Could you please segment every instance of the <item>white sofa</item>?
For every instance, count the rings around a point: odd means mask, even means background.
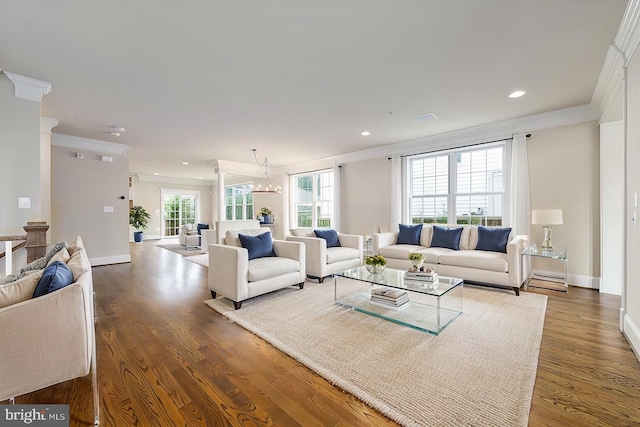
[[[420,245],[396,244],[399,232],[388,232],[374,234],[373,239],[374,253],[384,256],[387,260],[387,267],[401,269],[409,269],[412,265],[407,255],[412,252],[418,252],[424,255],[424,266],[434,269],[440,275],[460,278],[469,283],[499,287],[511,288],[518,296],[521,285],[525,279],[523,271],[521,255],[525,248],[528,237],[523,235],[509,236],[509,241],[506,247],[506,253],[480,250],[475,250],[478,242],[478,227],[471,225],[440,225],[444,227],[463,227],[459,245],[460,250],[436,247],[430,247],[431,243],[433,228],[432,224],[424,224],[420,236]]]
[[[327,248],[327,241],[323,238],[316,237],[313,229],[306,228],[290,229],[292,236],[287,236],[285,240],[304,243],[306,248],[306,268],[307,276],[313,278],[318,279],[321,284],[325,277],[359,266],[363,264],[363,237],[360,235],[353,235],[338,233],[338,239],[340,243],[340,247],[333,247]]]
[[[294,285],[298,285],[301,290],[304,286],[305,276],[305,247],[303,243],[274,240],[273,246],[276,256],[257,258],[249,260],[248,250],[242,247],[238,235],[241,234],[254,236],[271,231],[267,228],[243,230],[227,230],[223,243],[209,245],[209,286],[213,299],[219,293],[233,301],[236,309],[240,308],[244,300],[270,292]]]
[[[99,404],[96,371],[96,356],[92,278],[91,267],[80,236],[67,247],[60,250],[50,259],[43,262],[42,268],[55,261],[64,262],[73,274],[73,283],[38,298],[31,297],[44,270],[36,269],[20,279],[0,286],[0,373],[0,401],[35,391],[61,382],[88,375],[92,370],[94,415],[95,426],[99,419]]]

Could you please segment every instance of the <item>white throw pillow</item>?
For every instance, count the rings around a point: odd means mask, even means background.
[[[27,275],[14,282],[0,286],[0,308],[6,307],[24,301],[31,299],[34,292],[39,281],[42,276],[44,270],[35,270],[35,271],[27,273]]]

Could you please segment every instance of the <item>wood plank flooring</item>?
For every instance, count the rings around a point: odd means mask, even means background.
[[[343,392],[265,342],[219,315],[202,303],[209,297],[206,268],[186,260],[178,254],[159,248],[151,242],[131,245],[132,263],[93,268],[97,312],[98,366],[102,426],[391,426],[397,425],[348,394]],[[640,364],[618,328],[620,298],[573,286],[568,294],[531,288],[526,291],[549,295],[542,346],[530,414],[529,426],[617,426],[640,425]],[[16,403],[69,403],[72,426],[90,425],[92,420],[91,382],[90,376],[53,386],[18,398]]]

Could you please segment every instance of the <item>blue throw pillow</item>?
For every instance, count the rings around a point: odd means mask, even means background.
[[[197,229],[198,235],[201,235],[201,230],[204,229],[209,229],[209,225],[207,224],[198,223],[197,225]]]
[[[44,269],[43,274],[39,281],[31,298],[36,298],[65,287],[73,283],[73,274],[66,264],[58,261],[52,263]]]
[[[433,234],[431,243],[430,247],[438,247],[451,249],[455,250],[459,250],[459,243],[463,229],[464,228],[448,228],[437,226],[433,226]]]
[[[314,230],[316,237],[325,239],[327,244],[327,248],[336,247],[341,247],[337,232],[331,228],[327,230]]]
[[[422,229],[423,224],[413,225],[409,225],[399,224],[399,231],[397,240],[396,244],[420,245],[420,237]]]
[[[481,226],[478,226],[478,242],[475,250],[492,251],[506,253],[506,247],[508,243],[509,236],[512,230],[510,227],[500,228],[489,228]]]
[[[273,247],[272,237],[270,232],[266,232],[257,236],[253,236],[240,234],[238,236],[240,240],[242,247],[248,250],[248,259],[251,260],[256,258],[276,256]]]

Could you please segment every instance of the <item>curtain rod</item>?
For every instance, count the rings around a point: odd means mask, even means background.
[[[453,147],[445,148],[429,151],[404,155],[400,155],[401,158],[433,153],[445,151],[449,151],[458,149],[463,148],[472,147],[476,146],[489,144],[497,142],[509,141],[513,140],[513,137],[510,138],[500,139],[497,140],[481,142],[472,144]]]

